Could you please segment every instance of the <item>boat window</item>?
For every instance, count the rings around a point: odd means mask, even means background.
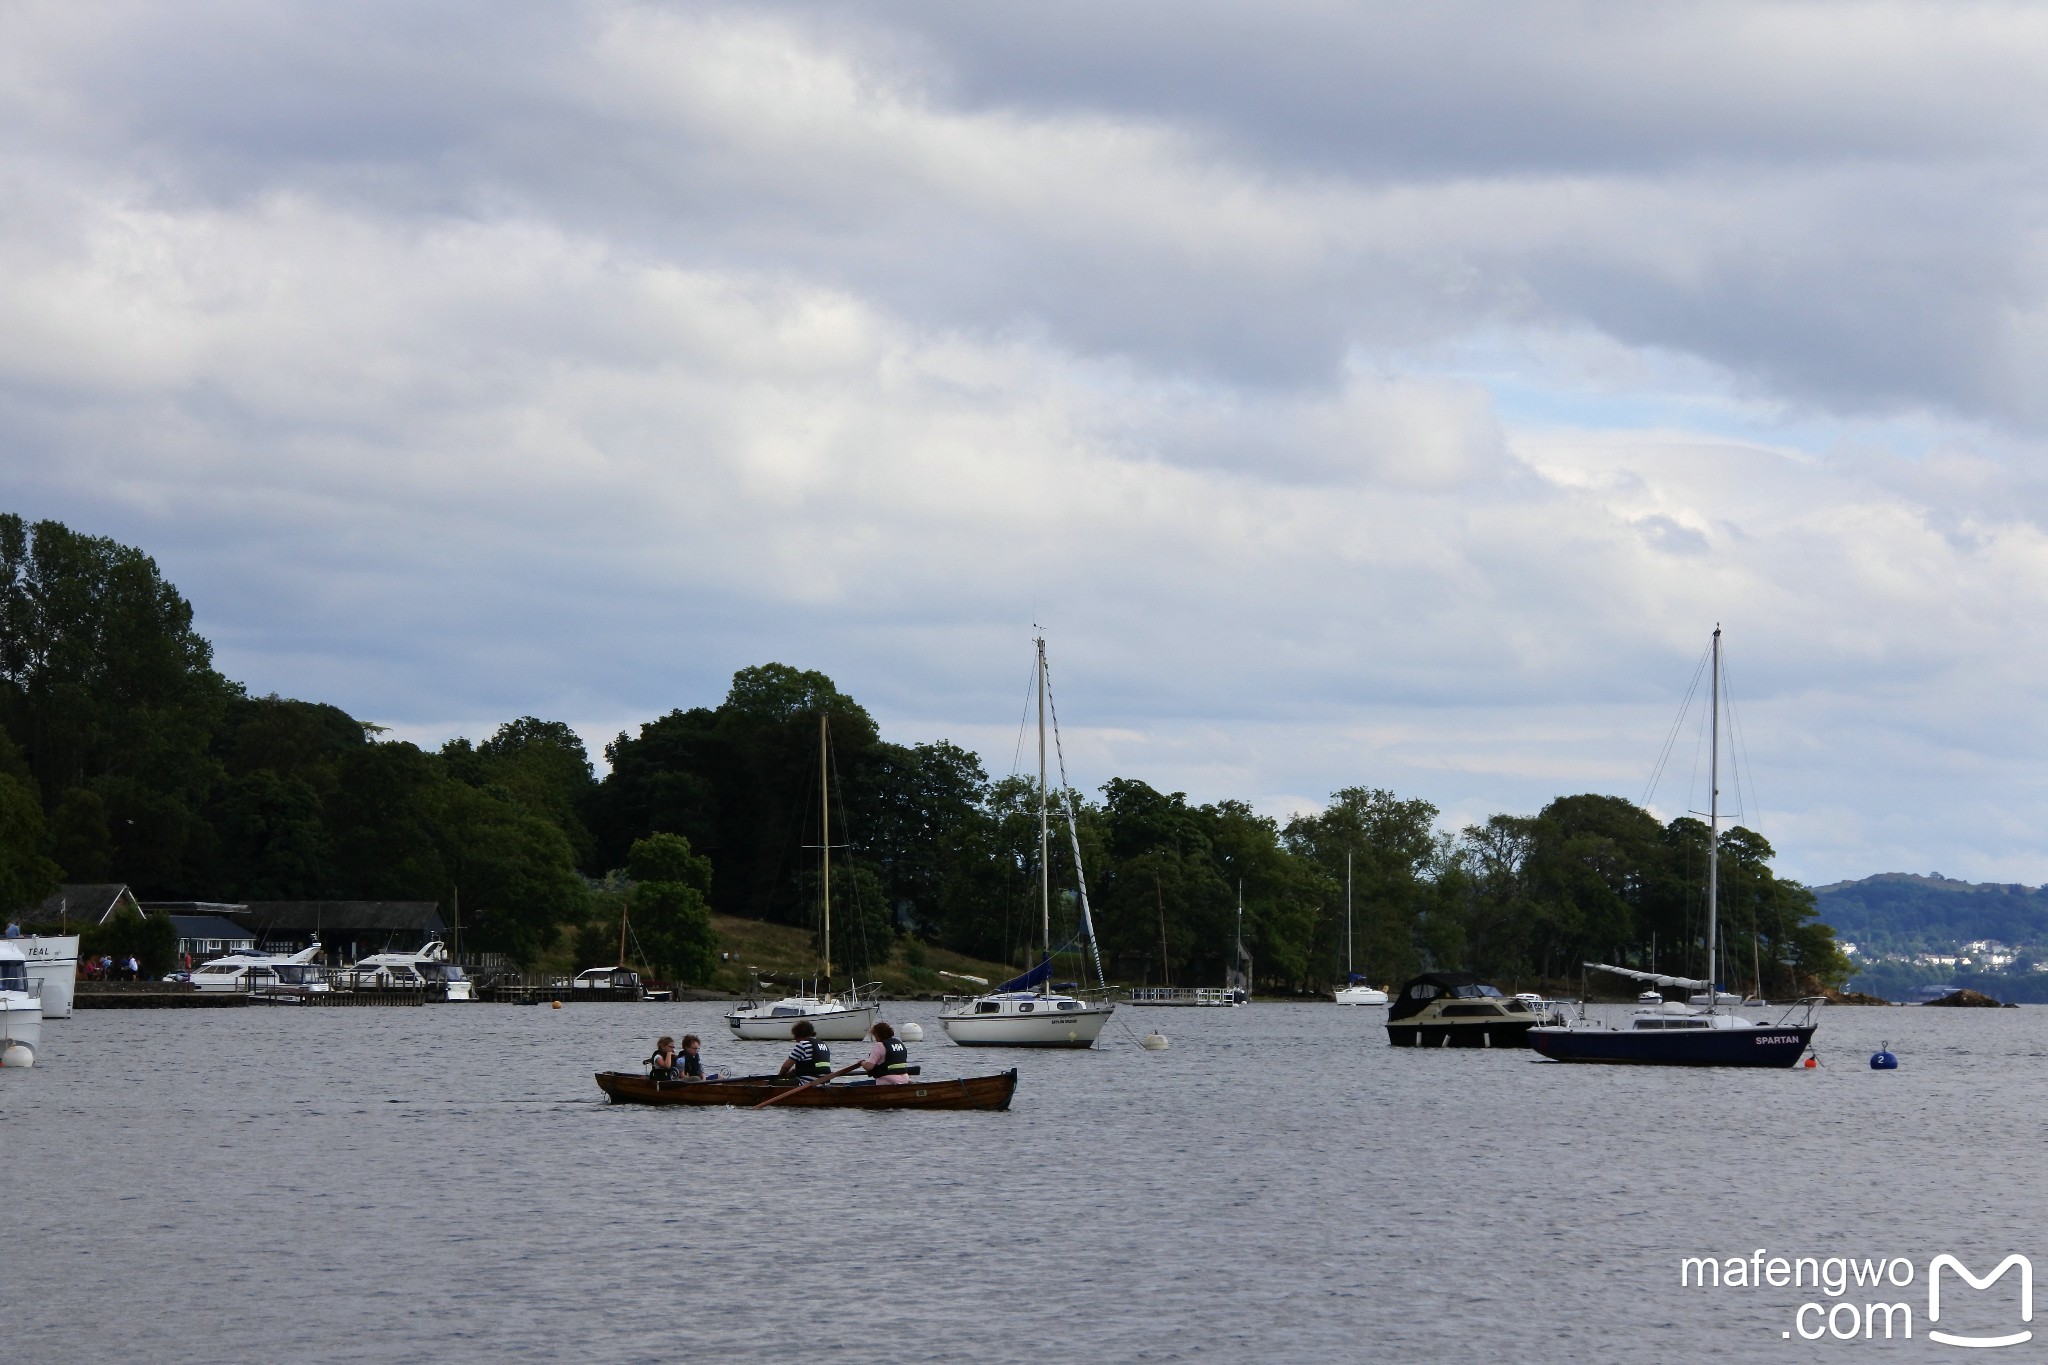
[[[1076,1010],[1079,1006],[1077,1001],[1064,1001],[1057,1004],[1058,1010]]]
[[[11,991],[27,993],[28,987],[25,963],[13,962],[0,963],[0,991]]]
[[[1529,1013],[1529,1007],[1527,1003],[1518,999],[1507,1001],[1505,1007],[1509,1012],[1518,1013]]]
[[[1428,984],[1413,985],[1407,992],[1409,999],[1424,1000],[1433,999],[1441,993],[1438,987]]]
[[[209,975],[220,975],[231,974],[241,969],[232,965],[206,965],[198,969],[198,974]]]
[[[1440,1017],[1494,1017],[1502,1013],[1499,1007],[1486,1003],[1453,1004],[1444,1006],[1440,1012]]]
[[[999,1013],[1001,1008],[1000,1004],[995,1002],[979,1002],[976,1007],[976,1012],[984,1014]]]
[[[776,1018],[799,1016],[805,1012],[799,1007],[775,1006],[772,1011],[771,1016]]]
[[[1031,1003],[1019,1003],[1017,1007],[1019,1013],[1031,1012],[1035,1009],[1035,1005]]]

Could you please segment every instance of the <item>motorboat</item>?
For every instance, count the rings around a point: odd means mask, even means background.
[[[1534,1007],[1521,996],[1507,997],[1497,988],[1467,973],[1433,972],[1417,976],[1402,986],[1389,1010],[1387,1028],[1390,1045],[1414,1047],[1517,1048],[1529,1046],[1528,1035],[1537,1025],[1564,1022],[1562,1012]]]
[[[959,1046],[998,1046],[1084,1049],[1093,1046],[1117,1006],[1107,996],[1089,911],[1077,827],[1062,768],[1062,796],[1077,877],[1082,936],[1088,941],[1095,963],[1100,993],[1091,998],[1054,991],[1052,981],[1054,958],[1050,914],[1049,795],[1046,740],[1049,690],[1045,640],[1035,640],[1038,735],[1038,852],[1044,956],[1038,965],[987,993],[971,997],[945,996],[939,1019],[949,1038]]]
[[[830,754],[829,716],[819,714],[819,742],[822,966],[819,977],[798,989],[798,993],[773,1000],[751,998],[724,1016],[737,1041],[792,1041],[796,1023],[808,1020],[820,1041],[855,1041],[864,1037],[880,1015],[880,984],[854,985],[849,995],[837,995],[832,986],[831,898],[831,819],[829,793]]]
[[[408,988],[429,990],[451,1002],[466,1002],[475,1000],[473,985],[460,966],[451,961],[445,943],[435,939],[414,952],[388,952],[370,955],[334,973],[333,984],[340,989]]]
[[[1347,965],[1346,984],[1332,990],[1336,1004],[1350,1006],[1385,1006],[1390,999],[1384,990],[1374,987],[1367,978],[1353,970],[1353,857],[1348,851],[1346,857],[1346,953]]]
[[[8,940],[24,954],[31,989],[38,997],[44,1019],[68,1018],[72,1015],[80,940],[79,935],[20,935],[16,932],[9,935]]]
[[[43,1013],[40,1001],[31,987],[26,956],[13,940],[0,939],[0,1050],[11,1044],[25,1045],[32,1054],[39,1050]]]
[[[1662,988],[1696,992],[1684,1003],[1662,998],[1657,989],[1643,991],[1627,1029],[1599,1025],[1584,1019],[1531,1030],[1528,1043],[1542,1056],[1556,1061],[1686,1066],[1793,1067],[1810,1045],[1823,997],[1800,1000],[1776,1023],[1756,1023],[1722,1009],[1741,1000],[1712,981],[1717,957],[1718,905],[1718,811],[1719,703],[1723,682],[1720,626],[1715,627],[1711,642],[1709,807],[1707,829],[1705,958],[1708,965],[1707,979],[1693,979],[1593,963],[1584,966]]]
[[[191,970],[191,984],[201,992],[245,992],[256,994],[281,989],[292,992],[323,992],[329,989],[326,968],[319,963],[323,948],[317,942],[295,954],[235,953],[212,959]]]

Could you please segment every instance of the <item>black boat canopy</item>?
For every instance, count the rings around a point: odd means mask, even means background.
[[[1410,1017],[1422,1011],[1431,1001],[1444,996],[1463,998],[1501,997],[1502,992],[1468,973],[1450,972],[1435,972],[1418,975],[1403,986],[1391,1006],[1388,1017],[1390,1022]]]

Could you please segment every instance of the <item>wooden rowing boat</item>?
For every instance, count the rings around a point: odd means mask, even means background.
[[[828,1107],[870,1109],[968,1110],[1006,1111],[1016,1088],[1018,1072],[1014,1069],[996,1075],[929,1081],[918,1079],[907,1084],[835,1083],[809,1086],[772,1107]],[[749,1107],[797,1087],[796,1081],[774,1077],[746,1077],[724,1080],[656,1082],[639,1073],[597,1072],[596,1082],[613,1103]]]

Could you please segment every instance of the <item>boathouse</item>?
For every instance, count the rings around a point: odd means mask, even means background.
[[[66,884],[27,915],[27,921],[38,925],[105,924],[123,909],[139,914],[144,913],[127,884]]]

